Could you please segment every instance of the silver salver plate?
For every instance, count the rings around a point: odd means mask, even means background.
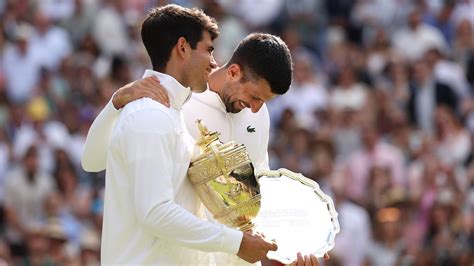
[[[260,171],[257,175],[259,181],[262,198],[260,211],[254,221],[256,230],[263,233],[266,238],[277,240],[278,251],[268,253],[268,258],[279,261],[285,264],[289,264],[297,259],[297,253],[300,252],[304,255],[313,254],[319,258],[334,247],[334,239],[340,229],[336,211],[332,199],[327,195],[323,193],[316,182],[303,176],[286,169]]]

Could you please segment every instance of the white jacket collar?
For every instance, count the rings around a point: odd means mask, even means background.
[[[210,89],[208,84],[208,86],[207,90],[201,93],[193,93],[193,98],[201,102],[205,103],[209,106],[213,108],[222,112],[226,112],[226,108],[225,105],[219,95],[215,92]]]
[[[160,82],[167,91],[169,95],[171,107],[175,109],[180,110],[183,104],[188,101],[191,95],[191,91],[189,87],[185,87],[180,83],[173,77],[167,74],[148,69],[144,72],[143,78],[152,76],[156,76]]]

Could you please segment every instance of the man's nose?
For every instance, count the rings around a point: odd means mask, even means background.
[[[212,69],[218,68],[216,67],[218,66],[216,61],[215,60],[214,56],[211,56],[211,58],[210,65]]]

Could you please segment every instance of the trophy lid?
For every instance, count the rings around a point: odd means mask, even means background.
[[[244,145],[239,145],[234,142],[236,141],[231,141],[227,143],[223,143],[219,138],[220,134],[219,132],[210,132],[207,127],[201,119],[196,120],[196,124],[199,130],[199,136],[196,141],[196,145],[199,146],[200,151],[199,154],[195,155],[191,161],[191,162],[195,162],[216,153],[217,152],[221,154],[227,153],[233,150],[242,148],[245,149]]]
[[[208,151],[210,146],[218,146],[223,145],[219,138],[220,133],[216,132],[209,132],[208,128],[207,127],[201,119],[197,119],[196,123],[199,130],[199,136],[197,140],[196,141],[196,145],[199,146],[201,153],[206,153],[206,149]]]

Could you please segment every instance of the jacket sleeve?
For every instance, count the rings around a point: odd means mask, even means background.
[[[105,170],[107,161],[107,151],[110,141],[112,131],[114,127],[120,111],[115,109],[111,99],[91,125],[87,135],[81,158],[81,163],[84,170],[88,172],[97,172]]]

